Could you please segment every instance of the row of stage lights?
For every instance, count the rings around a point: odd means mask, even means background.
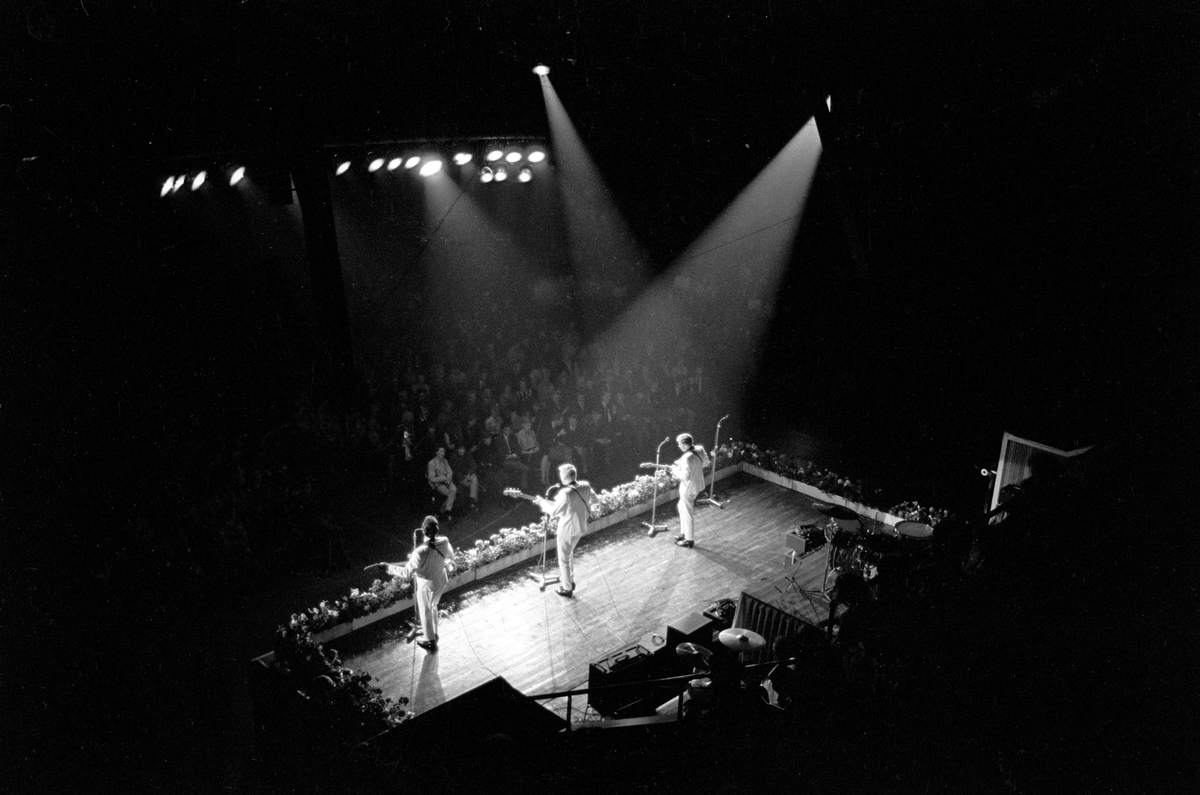
[[[170,194],[178,192],[187,182],[187,174],[167,177],[160,188],[160,197],[164,197]],[[202,170],[193,175],[190,186],[191,191],[199,190],[208,180],[208,174],[207,170]],[[229,186],[235,186],[245,178],[245,166],[239,166],[231,170],[229,177]]]
[[[483,157],[486,163],[478,172],[478,178],[482,183],[504,182],[510,177],[509,169],[516,169],[516,181],[524,183],[533,180],[533,168],[529,165],[544,162],[547,156],[543,147],[534,146],[525,151],[514,147],[502,147],[497,145],[489,148]],[[411,172],[414,168],[421,177],[429,177],[440,172],[444,166],[440,156],[429,156],[411,155],[407,157],[394,156],[390,158],[375,156],[367,163],[367,172],[375,173],[386,167],[386,171],[393,172],[402,167]],[[178,193],[187,182],[187,174],[167,177],[160,187],[160,197]],[[245,177],[246,170],[244,166],[236,166],[229,171],[228,185],[232,187],[238,185]],[[475,157],[469,152],[460,149],[453,157],[453,162],[460,167],[468,166]],[[202,170],[193,175],[190,187],[193,192],[198,190],[208,181],[208,171]],[[334,174],[341,176],[350,171],[353,162],[348,159],[341,159],[336,165]],[[550,71],[548,66],[539,64],[532,70],[540,79],[545,80]]]
[[[534,172],[532,165],[546,161],[546,150],[535,146],[526,151],[512,148],[504,149],[493,147],[484,156],[486,163],[479,171],[476,177],[483,183],[504,182],[512,175],[519,183],[531,182]],[[423,177],[430,177],[442,170],[443,162],[439,156],[425,156],[413,155],[406,157],[373,157],[365,167],[370,174],[385,170],[392,173],[402,168],[416,173]],[[188,174],[167,176],[160,188],[160,198],[179,192],[188,182]],[[246,167],[238,166],[228,171],[228,184],[232,187],[246,179]],[[191,175],[190,189],[197,192],[209,179],[208,171],[202,170]],[[460,167],[469,165],[475,157],[469,152],[459,151],[452,158],[454,163]],[[337,162],[335,174],[340,176],[349,172],[353,161],[345,159]]]
[[[484,155],[485,165],[477,172],[480,182],[504,182],[509,176],[510,169],[515,170],[515,179],[520,182],[530,182],[534,174],[531,165],[546,161],[546,151],[540,147],[532,147],[526,151],[516,148],[502,148],[497,146],[489,149]],[[444,161],[438,156],[427,156],[411,155],[407,157],[396,156],[392,157],[374,156],[368,162],[366,168],[369,173],[375,173],[385,169],[392,173],[401,168],[411,171],[415,169],[420,176],[428,177],[442,171]],[[456,166],[467,166],[475,159],[472,153],[460,150],[451,158]],[[349,158],[338,161],[334,173],[340,176],[349,172],[353,164]]]

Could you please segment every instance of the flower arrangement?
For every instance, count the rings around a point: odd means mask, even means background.
[[[279,628],[276,639],[274,669],[286,678],[290,688],[310,704],[321,717],[319,722],[327,741],[347,748],[360,741],[399,724],[413,716],[404,708],[408,703],[407,697],[394,701],[384,696],[381,689],[370,685],[371,677],[368,673],[354,671],[343,666],[337,652],[323,647],[315,642],[311,633],[294,617],[290,624]]]
[[[904,501],[890,508],[887,512],[893,515],[901,517],[907,521],[920,522],[935,527],[949,515],[949,510],[932,508],[922,505],[914,501]]]
[[[853,480],[816,465],[811,461],[802,458],[760,449],[756,444],[742,442],[733,442],[720,446],[717,450],[718,457],[733,463],[746,462],[788,478],[803,482],[827,493],[836,495],[855,502],[863,503],[876,496],[876,491],[867,488],[861,481]]]

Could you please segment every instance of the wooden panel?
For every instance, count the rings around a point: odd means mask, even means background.
[[[409,697],[411,708],[419,713],[500,675],[523,693],[553,692],[586,685],[588,664],[652,631],[664,634],[667,623],[723,597],[737,600],[743,590],[790,575],[819,588],[825,562],[821,552],[801,559],[796,565],[786,565],[784,533],[796,526],[795,515],[813,504],[810,498],[741,473],[724,482],[721,496],[730,500],[724,509],[701,505],[697,511],[695,549],[676,548],[671,537],[679,530],[674,505],[659,509],[658,518],[669,527],[651,540],[637,517],[582,541],[575,554],[576,597],[567,599],[536,586],[537,560],[448,595],[443,600],[439,651],[433,655],[403,641],[400,617],[389,619],[331,644],[341,649],[347,666],[369,672],[389,698]]]

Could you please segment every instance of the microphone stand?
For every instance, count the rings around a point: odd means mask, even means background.
[[[529,574],[534,580],[539,582],[539,591],[545,591],[546,585],[561,582],[560,577],[555,574],[547,578],[546,571],[547,548],[550,516],[544,513],[542,521],[542,539],[543,541],[540,559],[540,568],[538,573],[530,572]],[[549,499],[551,491],[557,488],[557,484],[548,487],[545,492],[545,498]]]
[[[717,469],[717,460],[719,448],[719,439],[721,424],[730,416],[727,414],[718,421],[715,434],[712,458],[712,471],[708,497],[696,501],[699,502],[709,504],[722,509],[725,507],[718,497],[715,492],[715,476]]]
[[[654,489],[652,501],[652,515],[649,523],[642,522],[643,526],[647,527],[647,536],[653,538],[659,529],[666,529],[667,525],[660,525],[656,524],[656,515],[658,484],[658,475],[661,470],[660,460],[661,448],[671,438],[668,436],[657,446],[654,474]]]

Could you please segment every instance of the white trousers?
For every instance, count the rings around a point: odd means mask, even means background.
[[[573,551],[579,539],[569,540],[560,536],[557,541],[557,554],[560,576],[560,586],[566,590],[574,590],[575,586],[573,563]]]
[[[685,540],[694,541],[694,530],[695,500],[699,493],[689,488],[681,488],[678,503],[678,510],[680,521],[680,530]]]
[[[438,604],[446,586],[445,584],[435,588],[432,580],[417,577],[414,595],[424,639],[435,643],[438,639]]]

